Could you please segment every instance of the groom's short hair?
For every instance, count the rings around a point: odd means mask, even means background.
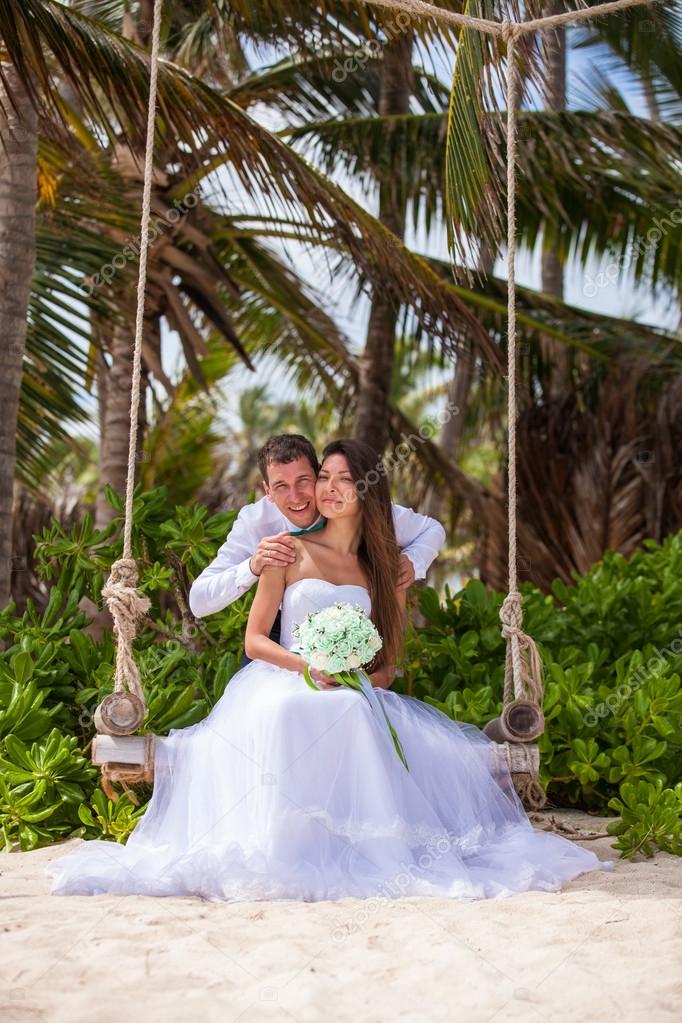
[[[270,437],[257,453],[257,463],[264,482],[268,484],[268,466],[273,463],[289,463],[299,458],[304,457],[309,461],[316,477],[319,471],[319,463],[314,446],[305,436],[296,434],[278,434]]]

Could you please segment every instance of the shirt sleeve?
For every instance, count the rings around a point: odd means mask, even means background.
[[[417,580],[425,578],[428,570],[444,543],[446,534],[442,525],[435,519],[416,512],[409,508],[393,503],[393,515],[398,545],[411,560],[415,569],[415,576]]]
[[[249,590],[258,578],[249,568],[249,562],[261,537],[259,527],[260,520],[254,505],[248,505],[241,509],[225,541],[219,549],[215,558],[192,583],[189,594],[189,608],[196,617],[204,617],[222,610]]]

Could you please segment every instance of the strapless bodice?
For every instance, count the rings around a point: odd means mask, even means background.
[[[289,585],[285,590],[282,601],[281,633],[280,644],[288,649],[295,645],[292,628],[310,614],[338,602],[358,604],[369,614],[371,607],[371,600],[367,588],[357,584],[338,584],[317,578],[304,578]]]

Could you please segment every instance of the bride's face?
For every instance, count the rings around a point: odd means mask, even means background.
[[[334,454],[327,457],[322,464],[317,480],[315,491],[315,500],[320,513],[327,519],[360,515],[360,510],[358,497],[346,457],[341,454]]]

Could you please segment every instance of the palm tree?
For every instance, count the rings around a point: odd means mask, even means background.
[[[544,98],[545,110],[557,113],[566,109],[566,73],[567,59],[566,26],[561,26],[553,31],[544,33]],[[555,248],[546,245],[548,238],[544,240],[541,256],[541,288],[544,293],[563,299],[564,295],[564,268],[563,263]],[[547,390],[551,398],[557,397],[567,385],[565,359],[566,353],[564,348],[548,339],[544,340],[544,355],[550,366]],[[550,16],[563,11],[563,5],[557,0],[549,0],[543,11],[543,16]]]
[[[35,218],[39,108],[53,127],[63,123],[64,108],[53,78],[56,63],[61,79],[73,88],[88,113],[110,132],[116,130],[123,141],[129,142],[142,131],[148,71],[142,58],[89,20],[79,17],[57,3],[2,0],[0,7],[0,31],[4,47],[0,100],[0,136],[3,140],[2,183],[0,273],[3,279],[3,400],[0,406],[0,436],[3,486],[0,507],[0,607],[6,603],[10,593],[12,536],[12,499],[16,460],[16,430],[27,329],[27,315],[35,257]],[[161,93],[169,124],[178,129],[181,137],[190,134],[194,126],[192,115],[179,100],[188,98],[186,89],[182,96],[172,71],[162,76]],[[54,55],[51,64],[46,58],[46,50]]]
[[[372,443],[381,452],[387,441],[389,410],[389,390],[392,373],[398,311],[391,299],[382,289],[375,289],[372,298],[364,352],[360,362],[360,372],[354,428],[354,437]],[[411,32],[405,31],[386,45],[381,66],[378,108],[378,117],[400,117],[408,114],[414,79],[412,58],[413,36]],[[381,179],[379,186],[379,220],[402,240],[405,230],[406,199],[397,173],[394,177]]]
[[[582,258],[613,244],[626,248],[634,231],[644,235],[682,191],[677,160],[682,134],[678,128],[650,124],[623,112],[623,105],[618,112],[523,113],[519,187],[520,234],[529,246],[543,233],[554,240],[560,264],[572,241]],[[485,63],[494,69],[498,54],[484,40],[459,37],[450,117],[434,112],[384,118],[354,118],[304,125],[294,137],[314,142],[311,150],[327,172],[338,166],[357,176],[378,173],[387,163],[405,178],[411,203],[432,210],[450,182],[455,241],[464,255],[464,234],[480,229],[482,251],[498,248],[503,227],[505,184],[501,176],[499,116],[485,115],[490,131],[479,134],[482,112],[472,121],[469,97],[478,96],[481,110]],[[651,431],[628,428],[617,442],[604,418],[602,455],[613,467],[594,484],[602,514],[585,521],[587,467],[580,464],[581,446],[567,449],[557,428],[540,435],[557,446],[548,453],[529,442],[521,452],[526,480],[524,559],[527,573],[546,588],[556,573],[569,581],[572,569],[585,570],[607,545],[629,552],[644,536],[679,526],[679,474],[662,453],[654,459]],[[523,389],[529,423],[537,423],[556,387],[569,398],[551,412],[558,427],[569,411],[576,429],[587,399],[597,418],[589,421],[592,434],[607,408],[612,413],[619,380],[630,365],[635,378],[661,396],[663,409],[673,409],[672,393],[662,394],[667,375],[680,369],[671,334],[607,317],[590,317],[544,295],[530,295],[521,326]],[[480,574],[501,588],[506,580],[505,488],[501,480],[491,493],[454,471],[453,462],[425,445],[421,448],[437,483],[467,498],[482,526]],[[669,109],[679,76],[679,35],[671,13],[663,11],[657,33],[647,33],[643,44],[635,29],[642,11],[632,13],[610,30],[594,29],[616,52],[628,52],[631,63],[643,74],[655,64],[659,91],[665,90]],[[653,283],[662,276],[676,287],[680,280],[680,230],[673,225],[655,257]],[[543,506],[563,490],[550,470],[561,464],[574,492],[563,515]],[[502,297],[497,282],[489,279],[480,290],[471,285],[464,300],[479,304],[485,295]],[[594,405],[605,377],[601,367],[606,356],[617,362],[601,405]],[[448,173],[433,166],[444,133],[449,133]],[[654,517],[643,476],[643,465],[650,483],[653,472],[660,510]],[[482,415],[493,414],[503,427],[502,390],[492,405],[486,401]],[[640,426],[651,414],[651,396],[637,394]],[[561,338],[564,368],[560,374],[547,355]],[[680,428],[667,412],[666,443],[676,444]],[[648,355],[656,370],[643,375],[637,361]],[[538,465],[549,467],[539,486],[530,486]],[[635,268],[638,279],[645,279],[650,269],[640,262]],[[518,432],[530,439],[530,428],[522,417]],[[492,335],[504,342],[503,317]],[[640,448],[651,453],[650,461],[635,456]],[[586,328],[580,339],[579,319]],[[626,473],[617,468],[625,459]]]
[[[16,448],[16,425],[26,337],[26,316],[35,257],[35,224],[37,118],[24,85],[15,68],[10,66],[0,80],[0,135],[2,139],[0,154],[0,273],[2,280],[0,291],[0,319],[3,324],[0,401],[0,607],[8,600],[12,562],[12,505]]]
[[[526,572],[531,573],[541,585],[548,586],[556,572],[569,579],[572,568],[583,570],[594,560],[594,553],[612,545],[628,551],[647,533],[654,536],[662,529],[676,526],[676,503],[674,478],[665,484],[670,472],[662,456],[657,460],[663,474],[657,488],[666,494],[668,512],[658,517],[633,515],[633,508],[646,506],[643,497],[647,487],[642,477],[643,458],[633,459],[632,444],[650,443],[638,439],[639,433],[632,435],[625,434],[613,452],[613,466],[617,467],[619,459],[630,458],[628,472],[619,478],[613,473],[602,476],[599,504],[602,508],[609,494],[618,495],[622,488],[627,495],[636,494],[635,504],[618,497],[610,499],[615,513],[599,520],[591,518],[591,535],[583,535],[590,522],[585,520],[576,531],[576,522],[580,522],[580,508],[585,506],[584,485],[579,483],[580,464],[576,465],[568,474],[575,477],[573,502],[561,530],[548,530],[547,519],[558,524],[560,516],[548,517],[541,504],[532,495],[523,512],[529,525],[524,535]],[[566,358],[567,374],[564,382],[569,382],[576,369],[585,368],[584,357],[589,354],[593,361],[578,393],[579,400],[597,391],[604,353],[617,357],[622,367],[648,350],[653,354],[653,343],[666,342],[666,332],[653,332],[619,320],[602,317],[587,317],[560,303],[543,303],[539,296],[526,296],[530,304],[522,309],[522,329],[527,328],[524,337],[532,346],[524,364],[529,415],[533,416],[537,410],[529,399],[539,382],[544,398],[551,395],[551,362],[546,358],[547,341],[550,337],[554,345],[559,338],[571,346],[575,354]],[[410,117],[405,115],[389,115],[369,123],[327,122],[323,125],[307,126],[307,133],[327,142],[335,164],[343,154],[343,137],[353,136],[354,145],[365,127],[370,143],[365,149],[371,156],[365,163],[379,180],[388,165],[395,178],[396,168],[406,168],[407,179],[413,183],[415,197],[424,180],[419,170],[430,161],[432,177],[432,154],[438,151],[438,136],[431,121],[431,134],[427,123],[423,136],[413,130]],[[481,571],[484,577],[503,587],[506,576],[506,555],[504,535],[504,489],[500,486],[490,490],[478,487],[470,480],[464,483],[447,459],[441,471],[460,493],[463,487],[480,516],[483,529]],[[566,130],[564,123],[555,118],[554,139],[545,141],[546,148],[525,180],[521,197],[525,219],[537,216],[537,197],[526,181],[552,183],[548,169],[553,170],[560,157],[560,132]],[[637,167],[624,163],[628,188],[636,193],[630,204],[630,211],[642,215],[641,196],[644,191],[644,215],[651,223],[657,214],[660,199]],[[673,155],[679,144],[679,133],[672,133],[661,146],[662,135],[655,140],[660,150],[660,162],[674,172]],[[649,125],[637,125],[640,138],[626,136],[622,149],[626,160],[639,151],[650,130]],[[576,145],[575,166],[584,167],[586,156],[591,156],[594,140],[587,132],[595,127],[588,122],[584,127],[580,141],[584,152],[578,155],[580,146]],[[499,282],[491,282],[487,288],[461,297],[475,306],[481,316],[481,298],[490,296],[498,286],[497,316],[501,307]],[[590,170],[601,175],[603,186],[619,191],[614,184],[611,164],[601,156]],[[592,211],[585,203],[584,186],[581,174],[576,174],[571,199],[582,203],[583,217],[588,219]],[[531,474],[543,460],[532,444],[525,444],[527,473]],[[497,417],[499,428],[503,425],[501,411],[501,391],[496,402],[486,404],[485,409]],[[596,145],[605,154],[608,145],[605,124]],[[358,394],[362,389],[362,363],[355,367]],[[499,324],[492,328],[489,318],[486,325],[492,337],[502,337]],[[542,494],[553,493],[551,473],[541,489]],[[534,234],[557,223],[549,215]],[[536,126],[528,114],[529,138],[536,139]],[[560,423],[570,406],[565,404],[554,413]],[[357,171],[362,160],[352,148],[353,169]],[[623,529],[622,509],[627,509],[631,524]],[[575,537],[567,556],[564,536]],[[647,416],[648,404],[639,398],[642,417]],[[579,408],[573,388],[569,383],[568,393],[573,396],[573,408]],[[671,420],[668,430],[674,443],[676,426]],[[565,450],[557,446],[557,462],[566,457]],[[465,71],[467,71],[467,47],[461,46]],[[393,414],[394,424],[404,423],[404,416]],[[553,122],[547,117],[544,127],[551,129]],[[480,60],[486,59],[485,47],[481,47]],[[652,149],[650,141],[643,146],[645,151]],[[526,494],[533,494],[529,479]],[[561,230],[557,224],[556,237],[561,239]],[[326,171],[333,167],[330,159],[325,166]],[[460,79],[460,83],[467,83],[465,72]],[[387,127],[383,137],[380,133],[382,124]],[[393,339],[394,334],[386,331],[384,336]],[[615,381],[622,371],[619,367],[615,372]],[[550,432],[557,443],[560,435]],[[518,428],[523,436],[524,420]],[[374,159],[378,152],[383,165]],[[422,123],[429,120],[429,114],[422,117]],[[409,160],[412,152],[416,154],[416,160]],[[543,461],[551,468],[552,459]],[[474,54],[468,60],[475,66]],[[439,461],[434,457],[434,472]],[[504,195],[502,186],[496,194]],[[548,203],[544,196],[542,210]],[[303,138],[304,128],[297,136]],[[676,365],[668,360],[667,367]],[[667,400],[662,407],[670,407]],[[407,129],[401,134],[403,124]]]
[[[376,105],[378,80],[376,65],[339,87],[325,71],[339,47],[285,61],[268,71],[241,79],[230,92],[230,129],[257,133],[258,146],[275,166],[275,180],[289,174],[309,211],[315,209],[317,224],[290,209],[286,216],[234,217],[228,230],[251,280],[259,280],[258,312],[275,308],[281,313],[294,287],[280,275],[275,290],[262,287],[267,254],[254,243],[254,230],[260,239],[293,236],[335,247],[372,282],[386,282],[377,269],[386,270],[395,305],[417,307],[426,336],[439,329],[441,350],[452,351],[466,343],[466,324],[476,323],[475,337],[489,365],[499,364],[504,337],[504,283],[489,277],[479,287],[465,288],[446,283],[449,271],[410,256],[387,236],[386,227],[364,214],[341,193],[248,119],[240,120],[237,112],[260,100],[291,110],[325,110],[324,103],[358,113],[367,96]],[[633,225],[646,230],[661,211],[663,194],[680,183],[673,161],[680,133],[660,126],[658,132],[630,117],[623,132],[617,118],[524,113],[534,145],[523,147],[519,200],[522,238],[529,243],[550,224],[562,238],[578,227],[562,225],[566,208],[576,212],[576,224],[588,228],[601,251],[614,239],[624,244]],[[330,154],[325,170],[344,162],[353,171],[369,170],[376,181],[387,166],[404,169],[405,193],[411,204],[421,203],[432,216],[444,191],[445,168],[435,160],[447,132],[448,114],[422,106],[423,114],[373,116],[314,124],[307,132],[318,140],[318,154]],[[253,328],[251,288],[243,288],[238,296],[225,296],[247,350],[253,354],[273,345],[295,366],[298,379],[309,384],[317,376],[333,400],[352,400],[360,382],[360,367],[335,328],[326,336],[329,324],[319,304],[297,307],[294,317],[282,317],[262,342]],[[547,371],[538,355],[540,338],[550,335],[591,358],[597,368],[607,355],[627,355],[666,341],[666,335],[619,319],[592,316],[546,297],[519,289],[520,329],[528,348],[524,360],[524,389],[528,402]],[[483,527],[482,573],[498,586],[503,544],[504,496],[463,473],[441,450],[426,442],[418,451],[435,484],[442,481],[468,504]],[[312,10],[322,26],[315,4],[230,4],[235,21],[253,30],[252,20],[261,16],[261,35],[271,40],[286,24],[299,26]],[[475,74],[476,95],[485,60],[499,62],[499,54],[460,45],[458,51],[461,72],[452,107],[466,128],[462,99]],[[531,503],[526,549],[540,552],[530,560],[541,581],[551,576],[553,548],[545,543],[544,509]],[[477,166],[476,149],[460,143],[462,158],[449,175],[470,174],[460,193],[476,202],[475,183],[495,173],[484,160]],[[503,426],[501,391],[484,373],[484,358],[474,355],[472,378],[489,397],[482,409],[500,433]],[[455,220],[455,232],[476,226],[497,245],[503,212],[492,203],[472,217],[468,208]],[[438,321],[439,310],[450,309],[454,295],[470,309],[470,320],[453,318],[445,331]],[[606,214],[600,219],[585,198],[585,175],[595,180]],[[403,411],[390,404],[389,428],[396,439],[411,424]],[[676,246],[669,244],[658,267],[674,274]],[[225,224],[217,228],[222,259],[234,258],[234,248],[224,240]],[[592,546],[576,544],[567,561],[582,559]],[[616,123],[621,150],[614,155],[608,140]],[[318,329],[303,331],[301,324],[313,310]],[[331,220],[331,229],[320,231],[320,207]],[[639,163],[640,154],[645,153],[652,173],[642,174]],[[661,44],[656,59],[671,72]],[[308,362],[308,350],[314,351],[314,370]],[[416,76],[416,91],[428,76]],[[539,460],[535,450],[528,466]],[[228,112],[221,110],[224,129]],[[436,97],[443,92],[432,82]]]
[[[407,252],[394,235],[306,164],[271,133],[249,118],[241,106],[175,65],[162,64],[159,82],[160,122],[175,147],[165,154],[175,159],[183,151],[181,175],[188,181],[190,165],[204,173],[223,165],[230,165],[251,197],[259,193],[269,205],[298,213],[288,219],[288,228],[296,237],[334,247],[370,281],[380,283],[396,304],[414,307],[418,321],[434,323],[444,346],[456,347],[465,336],[473,336],[493,360],[497,355],[476,320],[430,268]],[[149,66],[145,53],[104,25],[51,0],[20,3],[0,0],[0,28],[5,48],[35,107],[40,110],[46,134],[53,136],[78,121],[80,111],[105,129],[112,154],[121,143],[140,153]],[[117,400],[108,392],[105,401],[110,411],[103,416],[106,451],[102,459],[111,472],[122,463],[124,421],[122,388],[113,387]],[[82,111],[76,110],[62,94],[68,85]],[[190,333],[193,327],[176,302],[175,313]],[[273,235],[282,233],[282,222],[270,227]],[[124,359],[123,335],[115,350]],[[114,374],[114,382],[125,378],[125,368]],[[6,467],[11,477],[15,474],[11,458]],[[9,584],[5,578],[0,588],[6,596]],[[216,5],[224,17],[230,12],[221,4]],[[279,218],[273,214],[260,220],[276,222]],[[0,528],[9,536],[8,520]],[[57,78],[62,85],[62,93],[54,83]]]

